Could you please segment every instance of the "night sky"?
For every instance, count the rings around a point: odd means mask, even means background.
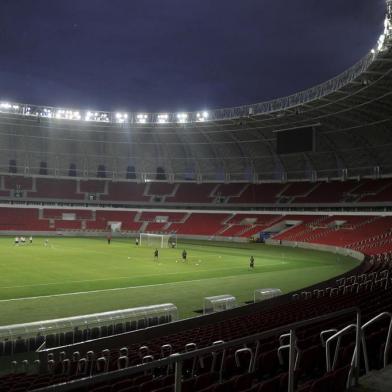
[[[199,110],[252,103],[289,94],[321,82],[338,74],[356,62],[374,46],[383,28],[385,0],[0,0],[0,99],[27,103],[68,107],[79,109],[144,111],[170,111]]]

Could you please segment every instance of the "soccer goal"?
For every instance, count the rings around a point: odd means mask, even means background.
[[[175,235],[165,234],[140,233],[139,240],[139,245],[142,246],[160,248],[167,248],[176,247],[177,245],[177,239]]]

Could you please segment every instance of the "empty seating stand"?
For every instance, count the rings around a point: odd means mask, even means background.
[[[232,206],[247,204],[268,204],[272,205],[281,203],[298,204],[334,204],[347,202],[359,204],[364,203],[384,203],[392,201],[392,179],[388,179],[352,181],[310,182],[275,183],[250,184],[246,183],[178,183],[156,182],[139,183],[135,181],[115,180],[105,179],[57,178],[46,176],[27,177],[20,175],[0,175],[0,198],[4,200],[24,199],[70,201],[76,201],[94,203],[118,204],[149,203],[160,204],[164,203],[185,205],[194,204],[203,204],[213,206],[217,203],[224,203]]]
[[[172,304],[163,304],[150,306],[112,311],[103,313],[80,316],[22,324],[4,326],[0,327],[0,355],[6,356],[34,351],[44,344],[45,348],[49,348],[68,345],[92,339],[94,339],[168,323],[178,319],[178,312],[176,307]]]

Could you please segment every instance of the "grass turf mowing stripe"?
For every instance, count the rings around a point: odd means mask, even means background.
[[[131,277],[127,276],[125,277],[121,277],[105,278],[88,280],[84,280],[66,281],[60,283],[62,284],[85,283],[93,282],[97,282],[111,280],[117,280],[128,279]],[[0,286],[0,290],[1,289],[28,288],[29,287],[33,288],[43,286],[60,285],[58,282],[53,282],[51,283],[47,283],[28,285],[6,286]],[[244,267],[230,267],[232,268],[210,269],[199,269],[198,272],[214,272],[234,270],[244,270]],[[139,275],[133,276],[139,278],[148,278],[154,276],[162,276],[162,274],[151,274],[147,275]],[[263,264],[260,268],[272,266],[276,266],[278,264],[282,265],[283,264],[288,264],[288,262],[282,261],[284,262],[269,264]],[[165,273],[165,275],[174,275],[185,274],[182,272],[176,272],[172,273]],[[188,273],[193,273],[192,271]]]
[[[234,295],[243,303],[252,299],[254,288],[277,287],[286,292],[313,284],[342,273],[356,266],[358,262],[350,258],[321,252],[266,246],[258,244],[218,244],[209,242],[193,244],[179,242],[177,249],[160,249],[159,263],[154,262],[153,249],[138,247],[128,239],[115,239],[109,247],[104,239],[74,238],[50,238],[53,248],[47,249],[38,241],[32,246],[14,247],[12,239],[0,238],[1,263],[0,290],[0,303],[1,325],[71,316],[169,302],[176,304],[180,311],[180,318],[195,315],[192,311],[202,306],[203,297],[227,293]],[[249,258],[252,254],[256,260],[256,271],[249,271]],[[181,263],[181,251],[187,249],[189,261]]]
[[[80,295],[85,295],[104,292],[107,291],[116,291],[123,290],[144,288],[162,286],[167,285],[184,284],[188,284],[193,282],[197,282],[221,279],[224,279],[220,277],[215,277],[213,278],[196,279],[190,280],[185,280],[166,283],[162,283],[146,285],[131,286],[125,287],[119,287],[115,288],[94,290],[78,292],[74,292],[58,294],[38,296],[15,298],[0,300],[0,302],[19,301],[24,300],[28,300],[44,298],[59,297],[65,296]],[[224,278],[236,277],[238,275],[229,275]],[[257,274],[261,274],[264,272],[252,272],[253,275]]]

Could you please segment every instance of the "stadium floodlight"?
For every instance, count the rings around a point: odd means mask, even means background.
[[[388,17],[388,15],[385,19],[384,24],[384,35],[388,36],[391,32],[392,28],[392,24]]]
[[[197,117],[197,121],[202,122],[206,121],[208,119],[209,115],[210,114],[206,111],[204,111],[200,113],[198,112],[196,116]]]
[[[119,112],[115,114],[116,122],[119,123],[125,123],[127,121],[128,117],[129,116],[125,113],[119,113]]]
[[[148,116],[147,114],[144,114],[140,113],[142,114],[137,114],[136,118],[137,122],[137,123],[144,124],[147,122]]]
[[[158,123],[163,124],[163,123],[167,123],[169,117],[167,113],[161,113],[163,114],[158,114]]]
[[[57,110],[55,117],[58,119],[76,120],[80,120],[81,118],[80,112],[76,111],[67,110],[59,109],[61,110]]]
[[[177,116],[178,122],[181,123],[186,123],[188,119],[188,114],[186,113],[178,113]]]
[[[105,122],[109,122],[109,117],[107,113],[97,112],[87,111],[84,118],[85,121]]]
[[[11,109],[12,105],[10,103],[6,102],[2,102],[0,103],[0,107],[1,109],[5,109],[7,110]]]
[[[41,117],[50,118],[52,118],[52,110],[47,108],[44,108],[42,112],[40,114]]]
[[[378,51],[382,51],[384,46],[385,38],[386,38],[385,34],[381,34],[379,38],[378,43],[377,49]]]
[[[372,49],[371,53],[375,54],[376,50],[379,52],[384,50],[385,48],[385,42],[387,37],[391,34],[392,30],[392,25],[388,17],[388,15],[385,19],[384,24],[384,32],[380,35],[378,40],[377,43],[377,49]]]
[[[12,104],[8,102],[0,102],[0,109],[1,111],[12,112],[16,112],[20,109],[19,105],[15,104]]]

